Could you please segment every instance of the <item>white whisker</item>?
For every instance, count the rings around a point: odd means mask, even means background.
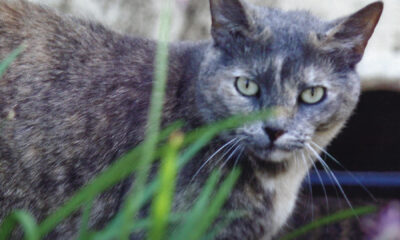
[[[219,168],[220,171],[232,157],[233,155],[234,157],[234,155],[241,146],[239,143],[234,150],[232,152],[227,158],[224,162]],[[240,140],[236,143],[235,144],[235,145],[240,142]]]
[[[214,157],[221,151],[233,142],[238,140],[237,136],[236,138],[234,138],[228,142],[226,143],[222,146],[209,157],[200,167],[193,176],[191,180],[190,181],[191,184],[193,181],[196,177],[201,171],[209,162],[213,157]]]
[[[242,145],[241,148],[240,152],[237,156],[235,161],[233,167],[237,167],[236,166],[240,158],[244,151],[244,147]]]
[[[311,145],[307,143],[306,145],[309,149],[315,156],[320,162],[325,169],[326,169],[327,173],[331,175],[336,184],[343,195],[344,198],[347,203],[352,210],[354,211],[354,209],[350,201],[344,191],[338,180],[331,169],[330,168],[326,163],[312,147]],[[358,217],[355,213],[355,217],[357,217],[358,219]]]
[[[326,189],[323,181],[321,175],[320,175],[318,170],[316,166],[314,161],[312,159],[308,158],[305,159],[308,160],[311,162],[313,169],[314,169],[321,184],[323,192],[324,192],[325,199],[327,207],[328,210],[329,208],[329,203]],[[302,154],[304,154],[303,152]]]
[[[297,157],[296,153],[293,154],[295,159],[294,158],[295,165],[295,169],[299,169],[299,161]]]
[[[314,209],[313,192],[311,182],[311,178],[309,172],[310,171],[307,171],[308,185],[310,193],[311,207],[311,218],[313,222],[314,219]],[[301,152],[302,156],[302,159],[305,165],[306,167],[307,165],[307,161],[306,163],[305,157],[303,152]],[[298,158],[296,157],[298,156],[294,155],[296,159]]]
[[[237,141],[234,143],[226,150],[224,152],[222,155],[223,156],[220,156],[218,160],[217,159],[212,167],[213,168],[217,166],[220,162],[221,160],[225,158],[225,157],[229,152],[236,147],[237,147],[237,146],[242,139],[243,138],[238,139],[240,138],[236,138]]]
[[[324,149],[321,147],[316,143],[312,141],[310,143],[314,145],[315,147],[321,151],[338,165],[346,171],[346,173],[350,175],[363,189],[374,201],[378,201],[377,200],[374,196],[368,189],[368,188],[364,186],[358,178],[348,170],[334,157]]]
[[[325,172],[326,172],[329,179],[331,183],[332,183],[336,184],[332,186],[334,186],[334,189],[336,193],[337,198],[339,198],[339,194],[337,190],[336,183],[328,169],[321,163],[322,166]],[[309,150],[309,146],[308,148],[306,148],[307,153],[310,154],[311,154],[310,157],[311,159],[314,154],[315,156],[315,154]],[[318,162],[322,162],[320,161],[319,160],[320,156],[318,154]]]

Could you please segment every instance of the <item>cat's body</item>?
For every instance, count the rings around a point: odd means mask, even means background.
[[[303,158],[314,158],[310,152],[310,140],[324,148],[340,129],[356,105],[359,93],[359,81],[354,68],[360,59],[382,11],[382,4],[376,3],[346,19],[327,24],[304,12],[283,13],[277,10],[256,8],[236,0],[211,0],[213,41],[198,43],[179,43],[170,45],[169,74],[163,118],[164,125],[182,118],[189,129],[237,114],[272,108],[278,114],[272,118],[239,128],[227,134],[223,134],[185,167],[179,179],[176,208],[185,208],[189,203],[182,194],[196,192],[197,186],[213,167],[223,166],[224,171],[234,164],[215,161],[196,174],[206,159],[227,142],[233,141],[236,146],[234,156],[243,173],[225,208],[247,210],[246,216],[237,220],[221,233],[220,239],[270,239],[284,224],[292,211],[301,182],[311,163]],[[146,126],[146,119],[153,77],[155,42],[116,34],[96,24],[58,15],[50,10],[20,1],[1,1],[0,6],[0,60],[21,44],[26,48],[0,79],[0,220],[14,208],[28,208],[39,220],[44,218],[80,187],[124,153],[142,141]],[[91,222],[94,227],[100,227],[117,212],[129,184],[125,182],[114,187],[96,200],[93,208]],[[52,239],[70,239],[78,233],[79,214],[65,221],[48,236]],[[315,103],[315,92],[323,94]]]

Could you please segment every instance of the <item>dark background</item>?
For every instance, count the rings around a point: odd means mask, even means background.
[[[372,176],[375,173],[381,173],[386,172],[386,176],[390,174],[396,178],[397,172],[400,180],[400,93],[387,91],[372,91],[363,93],[358,106],[354,114],[346,126],[336,139],[331,144],[327,149],[343,166],[342,167],[335,163],[326,156],[323,156],[325,160],[332,169],[336,171],[354,171],[359,174],[367,173]],[[368,187],[375,197],[396,198],[400,198],[400,186],[389,186]],[[341,184],[348,195],[358,197],[366,195],[366,192],[355,179],[354,185]],[[328,195],[337,195],[337,190],[328,183],[327,186]],[[317,183],[313,187],[313,191],[318,194],[324,194],[321,185]],[[383,179],[377,175],[373,181],[383,181]],[[342,182],[339,175],[339,182]],[[318,167],[322,170],[322,166]]]

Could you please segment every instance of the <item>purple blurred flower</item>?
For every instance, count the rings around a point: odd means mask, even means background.
[[[400,240],[400,202],[391,202],[386,206],[378,213],[374,216],[363,219],[362,223],[362,229],[366,235],[365,236],[365,240]]]

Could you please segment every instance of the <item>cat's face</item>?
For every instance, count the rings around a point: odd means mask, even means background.
[[[319,61],[304,63],[303,58],[290,60],[290,56],[272,55],[266,55],[259,59],[237,59],[237,62],[224,66],[211,73],[200,86],[207,111],[204,111],[205,116],[211,120],[221,119],[238,114],[245,114],[266,109],[272,109],[272,115],[267,119],[242,126],[232,132],[221,136],[228,140],[237,137],[245,147],[247,153],[252,157],[261,160],[267,160],[277,162],[292,158],[292,153],[305,148],[305,144],[312,142],[325,145],[325,135],[332,130],[337,130],[349,116],[357,101],[359,94],[359,80],[352,70],[345,74],[336,72],[330,61]],[[240,61],[246,61],[248,64],[240,64]],[[329,133],[329,138],[334,134]]]
[[[270,118],[243,126],[220,137],[226,141],[236,138],[240,142],[250,159],[258,161],[280,162],[293,159],[295,154],[308,150],[314,144],[324,147],[338,131],[349,117],[357,102],[360,90],[360,83],[354,68],[361,58],[365,46],[373,30],[370,25],[376,23],[381,11],[368,9],[359,12],[347,19],[329,23],[323,22],[304,12],[293,12],[285,13],[275,10],[256,8],[252,6],[245,6],[241,1],[216,1],[212,7],[214,44],[208,51],[202,66],[197,87],[197,102],[205,120],[210,122],[238,114],[245,114],[269,108],[273,113]],[[220,12],[218,7],[224,7],[224,11]],[[235,14],[227,14],[228,10]]]

